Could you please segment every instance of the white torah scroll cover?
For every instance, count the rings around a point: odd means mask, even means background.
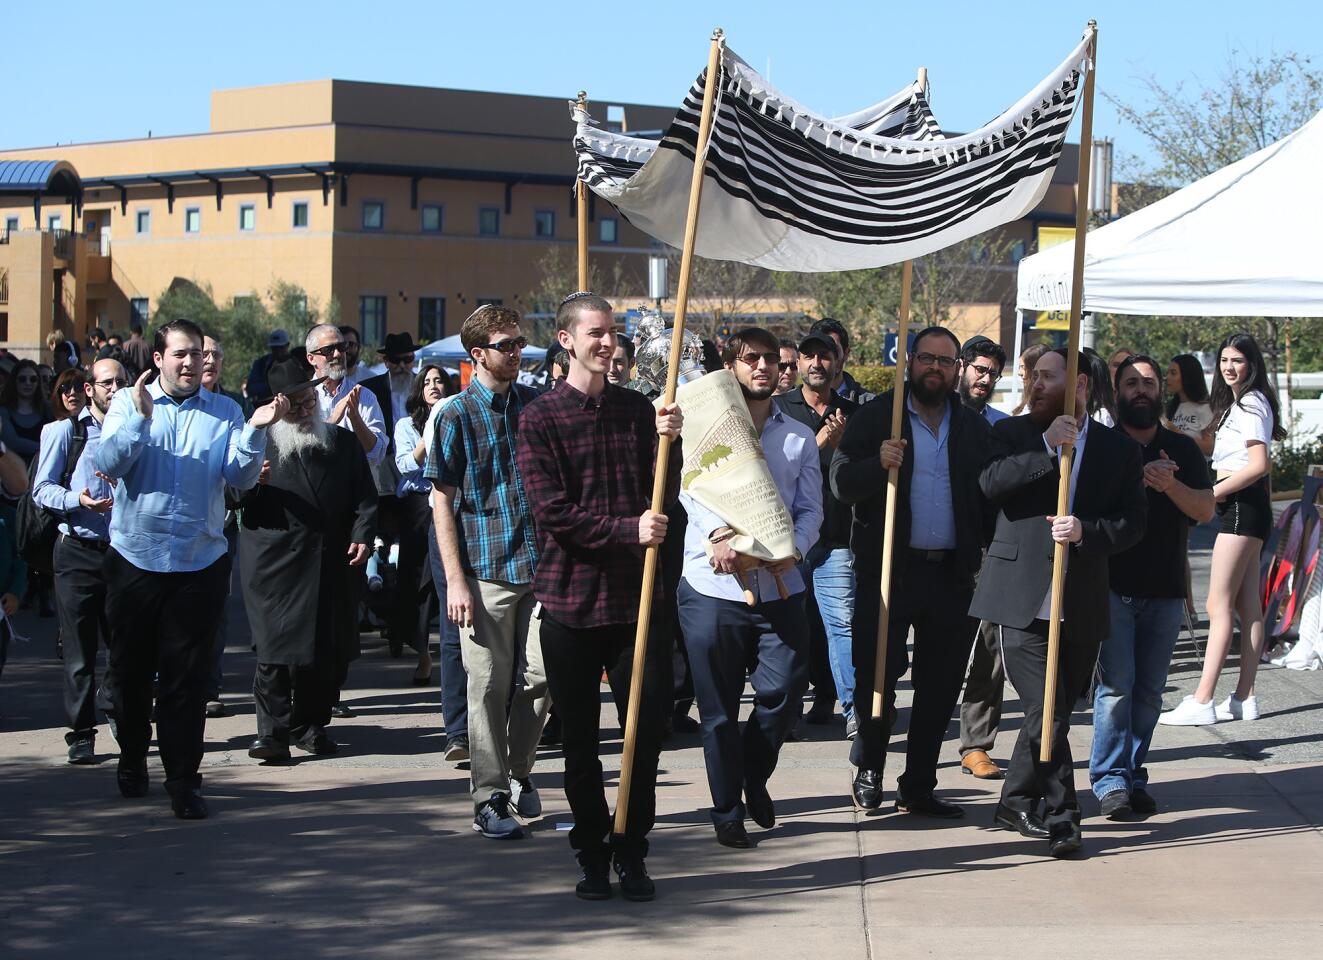
[[[728,542],[735,552],[770,562],[797,557],[793,521],[772,476],[738,382],[729,370],[720,370],[681,385],[675,398],[683,413],[682,445],[684,457],[681,475],[681,490],[717,515],[736,532]]]

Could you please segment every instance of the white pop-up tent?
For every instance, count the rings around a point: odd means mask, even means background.
[[[1173,316],[1250,316],[1323,317],[1323,179],[1323,116],[1322,112],[1287,137],[1136,212],[1088,233],[1084,271],[1083,312]],[[1017,309],[1024,311],[1069,310],[1074,246],[1073,240],[1021,260],[1018,272]]]

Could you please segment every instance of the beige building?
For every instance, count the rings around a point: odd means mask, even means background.
[[[35,357],[53,328],[81,343],[93,327],[124,332],[135,319],[148,321],[163,290],[188,281],[208,288],[221,305],[237,297],[265,297],[276,281],[298,285],[321,311],[335,301],[341,321],[359,325],[366,343],[380,344],[386,332],[408,331],[424,342],[456,332],[462,319],[482,302],[499,301],[527,312],[555,305],[529,302],[541,279],[538,264],[559,246],[565,266],[564,293],[575,286],[572,128],[565,99],[328,80],[213,92],[210,129],[206,133],[0,151],[0,344]],[[617,277],[623,306],[647,299],[647,255],[657,248],[606,203],[589,202],[590,257],[604,277]],[[1075,148],[1069,145],[1047,199],[1031,217],[1007,227],[1021,254],[1032,251],[1038,225],[1073,223]],[[1003,302],[962,306],[957,326],[1014,340],[1009,291]],[[592,112],[611,126],[660,131],[669,123],[673,108],[598,104]]]

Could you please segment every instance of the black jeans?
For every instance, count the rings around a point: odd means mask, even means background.
[[[111,669],[122,763],[143,760],[150,746],[153,676],[157,677],[157,741],[166,776],[165,787],[171,792],[199,786],[205,722],[205,695],[213,640],[227,588],[230,569],[229,556],[223,556],[202,571],[161,573],[140,569],[112,549],[106,553],[103,568],[108,591],[107,614],[110,627]]]
[[[403,498],[396,498],[395,510],[399,521],[397,539],[399,550],[398,559],[397,592],[389,624],[389,636],[392,646],[407,645],[419,654],[427,650],[431,615],[436,608],[436,593],[433,585],[427,539],[432,517],[428,496],[420,494],[410,494]]]
[[[937,785],[936,769],[942,743],[956,706],[979,621],[968,616],[974,583],[954,570],[952,553],[937,563],[910,554],[903,571],[894,574],[882,719],[872,719],[880,593],[880,575],[871,569],[859,572],[853,635],[853,661],[855,669],[855,702],[859,728],[851,747],[851,764],[862,769],[883,770],[891,731],[889,720],[896,698],[896,682],[911,668],[906,643],[911,626],[915,634],[911,681],[914,692],[908,727],[905,771],[899,779],[899,791],[909,799],[930,796]]]
[[[109,629],[106,612],[107,589],[103,569],[106,552],[62,534],[54,545],[53,562],[56,604],[63,644],[64,696],[66,720],[71,732],[66,738],[70,743],[76,735],[95,732],[97,706],[107,714],[112,714],[109,670],[99,689],[96,682],[98,646],[109,646]]]
[[[808,629],[802,592],[785,600],[770,600],[750,609],[744,602],[707,597],[682,580],[679,595],[681,620],[686,634],[700,714],[706,768],[713,805],[711,815],[714,823],[742,821],[745,815],[742,793],[745,782],[763,786],[773,773],[784,738],[799,719],[802,697],[809,679]],[[748,672],[753,691],[753,709],[741,735],[738,712],[750,658],[755,664]]]
[[[630,689],[636,625],[630,623],[579,629],[559,622],[543,611],[540,638],[549,691],[562,723],[562,750],[565,761],[564,789],[575,823],[568,840],[581,861],[604,861],[612,853],[647,856],[647,836],[654,824],[657,774],[663,724],[671,703],[669,660],[670,641],[661,615],[653,617],[644,670],[626,829],[624,835],[613,835],[613,820],[607,803],[600,759],[600,680],[604,669],[607,673],[612,697],[622,718],[626,713]]]
[[[1088,683],[1097,662],[1100,644],[1094,640],[1074,640],[1066,629],[1062,631],[1052,729],[1052,758],[1044,764],[1039,759],[1042,736],[1044,686],[1045,682],[1048,622],[1037,618],[1024,630],[1002,627],[1002,650],[1006,673],[1019,696],[1023,710],[1023,721],[1006,773],[1001,799],[1007,809],[1037,813],[1041,802],[1045,823],[1079,822],[1081,816],[1074,784],[1073,763],[1068,737],[1070,721],[1075,702]]]
[[[309,741],[324,729],[330,721],[330,711],[334,701],[334,662],[332,652],[328,649],[324,655],[319,651],[312,664],[292,666],[260,663],[256,666],[253,688],[258,736],[272,738],[286,746],[292,741]]]

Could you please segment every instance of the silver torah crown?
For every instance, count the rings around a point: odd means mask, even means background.
[[[666,327],[664,318],[654,312],[646,312],[638,325],[643,341],[636,354],[636,376],[650,384],[660,392],[665,392],[670,357],[672,329]],[[680,370],[677,382],[682,384],[696,379],[704,375],[702,340],[689,329],[683,332]]]

